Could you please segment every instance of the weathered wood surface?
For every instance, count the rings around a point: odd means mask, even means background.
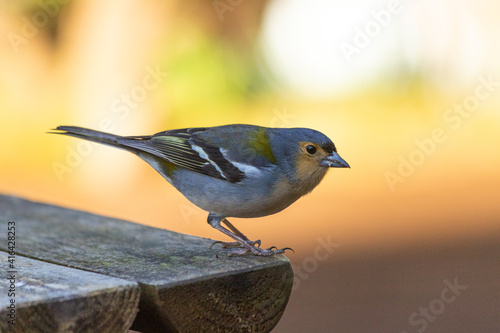
[[[19,256],[15,256],[14,269],[9,271],[4,278],[0,279],[0,332],[127,332],[133,322],[138,310],[139,296],[139,288],[136,283],[103,275],[60,266]],[[0,252],[0,256],[7,258],[7,252]]]
[[[270,258],[247,256],[229,258],[225,256],[215,258],[220,249],[210,249],[212,240],[195,237],[144,226],[120,220],[28,201],[14,197],[0,196],[0,222],[15,221],[19,241],[16,245],[18,253],[50,262],[137,282],[141,288],[140,311],[131,329],[146,332],[194,332],[215,331],[266,332],[271,330],[281,317],[289,298],[293,280],[293,273],[288,259],[281,255]],[[0,232],[0,249],[6,249],[6,232]]]

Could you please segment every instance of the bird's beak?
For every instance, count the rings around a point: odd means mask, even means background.
[[[333,167],[346,168],[350,168],[349,164],[343,159],[335,152],[331,153],[333,154],[327,156],[321,160],[320,165],[326,167]]]

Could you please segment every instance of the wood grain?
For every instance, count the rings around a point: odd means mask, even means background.
[[[13,289],[8,278],[0,278],[0,332],[86,332],[90,331],[107,332],[126,332],[131,326],[138,311],[139,295],[139,288],[136,283],[103,275],[60,266],[16,255],[15,264],[15,272],[6,274],[14,276],[15,280]],[[11,299],[15,300],[15,312],[9,309]],[[0,252],[0,256],[7,256],[7,252]],[[8,297],[8,290],[13,292],[12,297]],[[8,313],[16,315],[9,318]],[[7,321],[14,319],[12,324]]]

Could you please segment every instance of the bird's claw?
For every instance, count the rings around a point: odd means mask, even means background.
[[[223,249],[232,248],[236,248],[245,247],[239,242],[229,242],[215,241],[210,247],[211,250],[215,244],[221,244],[221,246]],[[255,247],[260,248],[261,242],[261,240],[257,240],[255,241],[248,241],[249,244]]]
[[[282,248],[281,251],[283,251],[283,253],[287,250],[291,250],[294,254],[295,252],[292,248],[288,247],[284,247],[286,248]]]
[[[239,246],[223,247],[223,251],[221,251],[216,255],[217,259],[223,252],[229,257],[244,255],[248,253],[252,253],[253,255],[260,256],[271,256],[285,253],[286,250],[290,250],[295,253],[293,249],[288,247],[280,249],[278,249],[275,245],[267,249],[261,249],[260,247],[256,247],[252,245],[247,247],[239,243]]]
[[[285,253],[286,250],[290,250],[295,253],[295,251],[291,248],[287,247],[280,249],[279,249],[275,246],[273,246],[263,251],[272,252],[272,254],[281,254]]]
[[[218,244],[224,244],[224,242],[220,241],[215,241],[215,243],[214,241],[210,247],[210,249],[212,249],[214,245]],[[221,246],[224,247],[223,245]]]

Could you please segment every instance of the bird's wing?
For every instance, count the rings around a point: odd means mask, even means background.
[[[199,134],[205,131],[205,128],[191,128],[185,129],[171,130],[158,133],[152,136],[121,137],[120,141],[121,144],[146,152],[183,168],[234,183],[238,182],[245,178],[245,174],[228,160],[222,153],[219,147],[211,145],[201,138]]]

